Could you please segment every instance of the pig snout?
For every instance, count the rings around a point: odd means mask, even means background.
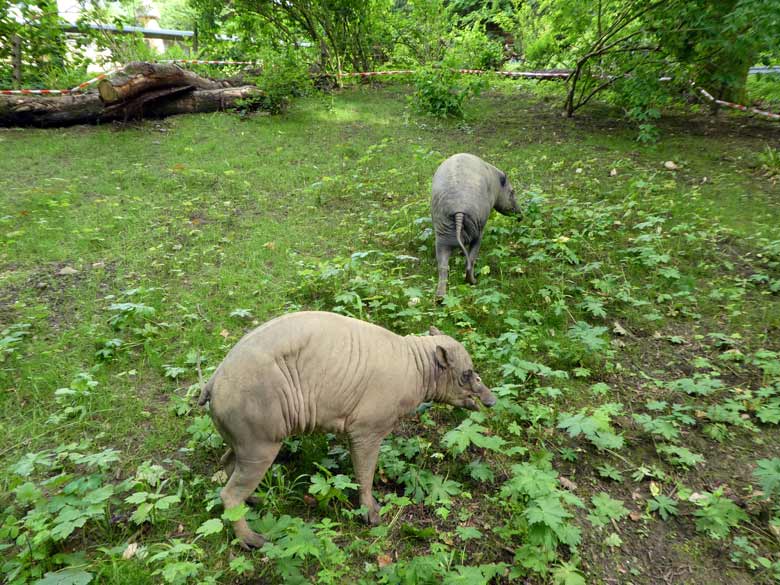
[[[482,404],[489,408],[494,406],[498,400],[493,393],[487,387],[483,385],[479,392],[479,397]]]

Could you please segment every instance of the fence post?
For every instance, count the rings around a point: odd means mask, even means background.
[[[197,57],[199,48],[198,45],[198,27],[197,20],[194,24],[193,29],[194,34],[193,35],[193,44],[192,49],[195,57]]]
[[[22,50],[21,39],[22,38],[15,34],[12,37],[12,56],[13,78],[18,87],[21,87],[22,79]]]

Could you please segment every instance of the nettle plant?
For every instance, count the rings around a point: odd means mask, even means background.
[[[15,464],[10,467],[9,488],[13,496],[10,504],[1,515],[0,538],[6,559],[1,568],[8,584],[19,584],[43,577],[44,573],[73,565],[80,566],[83,562],[80,556],[69,553],[65,543],[76,531],[88,529],[102,540],[108,540],[115,530],[114,512],[121,507],[121,494],[129,490],[131,486],[126,482],[115,483],[113,479],[113,466],[119,459],[119,452],[111,448],[91,453],[92,444],[86,440],[77,443],[64,444],[52,449],[26,454]]]
[[[30,336],[30,331],[31,325],[28,323],[16,323],[0,331],[0,364],[16,355],[21,347],[24,339]]]
[[[139,287],[123,291],[118,298],[111,294],[104,299],[110,302],[107,309],[109,313],[108,324],[113,336],[100,338],[96,344],[97,348],[95,355],[98,360],[110,361],[116,358],[121,352],[147,344],[159,336],[162,330],[168,327],[167,323],[155,320],[158,311],[152,306],[143,301],[159,289]]]
[[[498,536],[511,542],[515,541],[524,543],[516,549],[515,564],[509,577],[518,577],[531,573],[547,574],[558,557],[558,546],[565,545],[574,553],[581,540],[581,531],[573,521],[572,506],[582,508],[586,507],[581,500],[560,485],[557,472],[553,469],[548,456],[542,456],[535,461],[512,465],[510,478],[501,486],[499,494],[502,508],[509,517],[505,524],[494,529]]]
[[[12,500],[0,517],[0,537],[6,560],[0,569],[8,584],[19,584],[42,578],[49,579],[53,583],[88,583],[93,577],[82,554],[74,554],[71,540],[86,533],[99,542],[110,542],[127,537],[131,530],[128,522],[134,525],[162,525],[168,522],[170,513],[182,500],[183,480],[179,478],[175,492],[171,493],[169,484],[174,480],[162,466],[146,461],[139,466],[134,476],[118,481],[115,468],[120,459],[120,452],[112,448],[96,451],[90,441],[84,440],[78,443],[68,443],[55,448],[26,454],[10,468],[9,483]],[[153,564],[166,583],[184,583],[185,577],[194,575],[201,567],[190,567],[182,557],[192,554],[203,556],[197,545],[182,542],[144,547],[131,543],[134,548],[130,557]],[[108,557],[119,559],[130,545],[101,549]]]

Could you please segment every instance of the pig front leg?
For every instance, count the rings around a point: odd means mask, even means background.
[[[379,524],[381,520],[379,512],[380,508],[372,493],[373,482],[379,451],[384,435],[379,436],[374,432],[355,432],[350,434],[350,448],[354,471],[360,487],[359,496],[359,503],[368,510],[364,518],[371,525]]]
[[[438,270],[438,284],[436,292],[436,297],[440,299],[444,297],[446,293],[449,269],[449,260],[452,252],[452,248],[437,241],[436,246],[436,255]]]
[[[481,243],[482,237],[480,234],[480,237],[473,241],[469,249],[466,261],[466,279],[470,284],[475,285],[477,282],[474,273],[474,269]]]

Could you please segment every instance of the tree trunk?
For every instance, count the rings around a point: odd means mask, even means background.
[[[88,123],[95,123],[142,118],[158,118],[179,114],[219,111],[236,107],[238,100],[262,96],[263,92],[254,86],[231,87],[199,90],[186,86],[175,88],[168,88],[145,93],[135,99],[105,107],[97,92],[58,97],[46,96],[0,96],[0,126],[57,127]]]
[[[221,81],[216,81],[201,77],[174,64],[161,64],[141,62],[134,62],[129,64],[120,72],[108,79],[104,79],[99,82],[98,89],[101,100],[107,105],[131,99],[146,92],[164,88],[189,86],[203,90],[217,89],[229,86],[229,82]]]

